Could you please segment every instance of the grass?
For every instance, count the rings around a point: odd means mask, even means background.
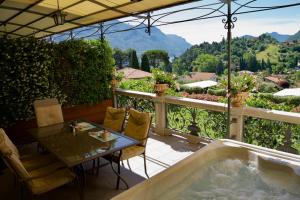
[[[256,55],[258,60],[262,60],[263,59],[267,62],[268,59],[270,59],[270,61],[273,65],[274,64],[278,63],[279,53],[279,46],[275,44],[272,44],[268,45],[267,49],[264,49],[266,50],[260,52]]]

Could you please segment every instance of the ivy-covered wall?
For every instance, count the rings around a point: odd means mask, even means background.
[[[57,83],[60,88],[66,96],[67,104],[75,105],[88,104],[92,104],[100,102],[110,97],[110,85],[114,63],[113,54],[112,50],[106,41],[102,42],[99,40],[92,40],[88,41],[80,40],[68,40],[55,45],[55,50],[54,52],[55,56],[54,65],[53,82]]]
[[[66,106],[98,103],[105,99],[110,98],[110,83],[114,66],[114,60],[112,55],[112,51],[107,42],[75,40],[66,41],[59,43],[50,43],[44,40],[38,40],[34,38],[16,39],[0,38],[0,115],[0,127],[6,127],[19,120],[26,120],[34,117],[33,102],[36,99],[48,97],[55,97],[59,99],[62,104]]]

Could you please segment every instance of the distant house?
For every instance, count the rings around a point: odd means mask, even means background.
[[[300,97],[300,88],[293,88],[289,89],[285,89],[278,92],[273,95],[277,96],[296,96]]]
[[[148,77],[151,77],[152,75],[151,73],[137,69],[128,67],[124,68],[116,71],[119,72],[120,72],[124,74],[124,79],[140,79]]]
[[[269,76],[264,78],[265,80],[265,81],[274,83],[275,84],[283,88],[289,88],[289,82],[280,76],[278,74],[277,76],[273,75],[274,76]]]
[[[192,72],[188,75],[182,76],[179,78],[179,81],[184,82],[195,82],[211,80],[212,81],[216,81],[217,77],[215,73],[199,72]]]
[[[191,88],[207,88],[215,86],[218,84],[216,81],[208,80],[204,81],[195,82],[186,84],[183,85],[183,86]]]
[[[254,75],[254,72],[246,70],[241,70],[243,71],[239,71],[239,75],[246,74],[250,75]]]

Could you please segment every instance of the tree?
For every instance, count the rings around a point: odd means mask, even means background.
[[[224,70],[224,64],[221,59],[220,61],[219,59],[219,61],[216,67],[216,73],[219,75],[223,74]]]
[[[243,56],[243,58],[246,63],[246,70],[252,71],[253,72],[257,72],[261,67],[260,68],[260,63],[258,61],[256,57],[257,56],[251,53],[245,53]]]
[[[134,49],[129,49],[129,66],[133,68],[137,69],[141,68],[139,66],[139,63],[136,52]]]
[[[167,66],[168,68],[169,63],[169,59],[168,52],[167,52],[163,50],[149,50],[144,53],[145,54],[146,54],[149,60],[149,63],[151,67],[156,68],[160,68],[166,71]]]
[[[119,68],[123,68],[125,63],[128,63],[128,54],[120,49],[116,48],[115,48],[113,52],[113,56],[115,60],[116,67]]]
[[[150,72],[150,69],[149,60],[146,54],[143,54],[141,60],[141,69],[144,71]]]
[[[193,64],[193,69],[194,71],[207,72],[216,72],[216,69],[218,64],[218,60],[216,56],[209,54],[200,54],[192,64]]]

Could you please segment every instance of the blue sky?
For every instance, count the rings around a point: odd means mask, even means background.
[[[266,32],[277,32],[283,34],[293,34],[300,30],[300,6],[288,8],[249,14],[238,15],[238,20],[235,24],[235,28],[232,33],[234,37],[245,35],[252,35],[257,36]],[[217,18],[215,19],[187,22],[158,27],[165,33],[170,34],[175,34],[183,37],[192,44],[197,44],[206,41],[210,42],[215,41],[220,41],[222,37],[226,35],[226,31],[223,27],[222,18]],[[251,6],[262,6],[277,5],[295,3],[300,3],[300,0],[288,0],[284,1],[280,0],[258,0]],[[206,11],[196,10],[174,15],[164,19],[168,21],[184,19],[198,16],[205,13]],[[184,8],[193,6],[202,5],[208,3],[216,2],[216,0],[202,0],[204,1],[188,5],[180,6],[180,8]],[[176,10],[178,7],[167,9],[170,10]],[[248,1],[242,0],[237,1],[241,3]]]

